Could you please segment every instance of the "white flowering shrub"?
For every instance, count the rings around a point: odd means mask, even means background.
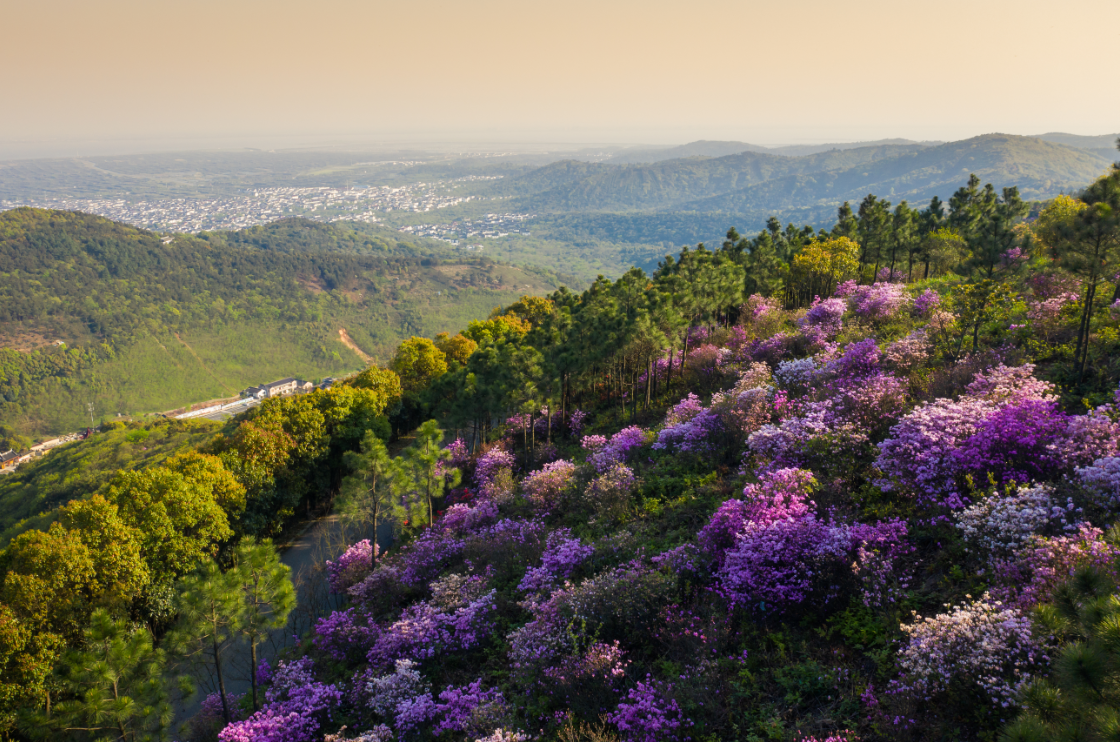
[[[1019,487],[1014,493],[996,492],[979,500],[956,515],[957,527],[971,547],[988,551],[996,555],[1005,556],[1016,552],[1028,543],[1034,535],[1038,534],[1052,524],[1063,529],[1073,528],[1071,521],[1078,511],[1069,499],[1064,506],[1056,504],[1052,487],[1037,484],[1027,487]]]
[[[953,681],[976,686],[997,706],[1006,708],[1014,704],[1018,690],[1047,659],[1032,636],[1030,619],[1018,611],[991,600],[986,592],[979,601],[949,607],[951,612],[925,618],[914,614],[915,623],[900,627],[910,640],[899,652],[898,663],[903,675],[895,682],[895,691],[926,699],[946,690]]]

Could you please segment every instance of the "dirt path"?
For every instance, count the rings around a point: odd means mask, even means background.
[[[364,363],[369,364],[373,363],[374,359],[363,351],[357,346],[349,335],[345,328],[340,328],[339,333],[340,339],[342,343],[356,354]]]

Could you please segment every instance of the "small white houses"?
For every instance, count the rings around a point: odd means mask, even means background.
[[[242,392],[240,396],[258,399],[289,395],[301,391],[308,391],[313,388],[313,384],[294,377],[290,377],[256,387],[250,387]]]

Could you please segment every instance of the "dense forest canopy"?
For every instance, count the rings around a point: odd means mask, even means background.
[[[722,245],[684,249],[648,274],[638,268],[585,289],[522,297],[450,333],[415,334],[399,344],[385,367],[375,365],[329,390],[266,401],[196,448],[136,471],[123,471],[58,509],[49,528],[18,534],[3,552],[0,588],[0,719],[13,734],[59,733],[84,738],[315,742],[321,739],[582,740],[1097,739],[1115,730],[1120,517],[1120,166],[1082,192],[1032,209],[1014,188],[996,189],[973,177],[948,199],[917,208],[873,195],[843,206],[831,231],[773,221],[753,238],[730,231]],[[330,506],[369,534],[391,523],[395,539],[356,542],[324,565],[323,579],[339,603],[278,656],[256,657],[268,627],[283,626],[292,606],[291,586],[271,544],[305,512]],[[169,701],[177,675],[202,669],[219,683],[184,730],[172,730]],[[222,661],[238,639],[253,645],[250,690],[225,692],[237,671]]]

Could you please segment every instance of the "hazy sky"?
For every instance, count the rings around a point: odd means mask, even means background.
[[[6,152],[110,140],[124,150],[152,150],[171,143],[259,146],[356,140],[416,141],[420,140],[679,143],[700,138],[735,139],[765,144],[881,138],[956,139],[988,132],[1102,134],[1119,130],[1120,0],[954,0],[936,3],[907,0],[695,0],[670,2],[663,0],[393,0],[0,0],[0,69],[4,69],[0,145]]]

